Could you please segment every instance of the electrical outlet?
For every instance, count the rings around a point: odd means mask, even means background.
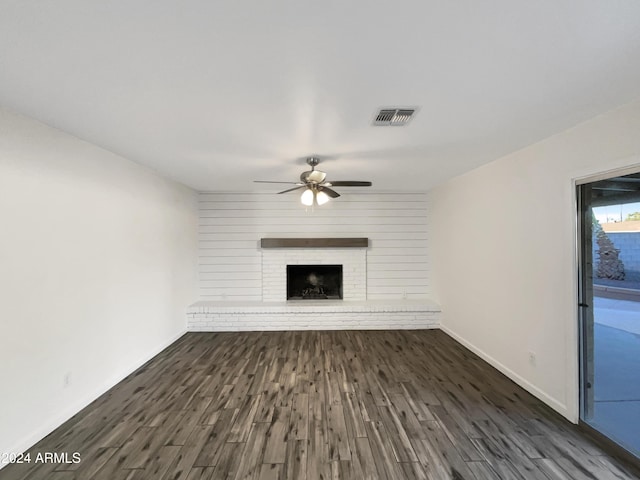
[[[529,362],[532,366],[536,366],[536,356],[535,352],[529,351],[528,354]]]
[[[71,381],[71,372],[68,372],[64,375],[63,380],[63,387],[66,388],[70,385]]]

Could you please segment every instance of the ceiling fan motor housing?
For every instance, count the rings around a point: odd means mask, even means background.
[[[300,178],[302,182],[307,183],[317,184],[321,183],[325,180],[326,176],[325,172],[314,170],[306,171],[301,174]]]

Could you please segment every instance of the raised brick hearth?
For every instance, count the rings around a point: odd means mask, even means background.
[[[403,299],[373,300],[367,298],[367,248],[261,248],[261,265],[262,301],[201,301],[194,304],[188,309],[188,331],[236,331],[291,330],[388,329],[414,329],[437,328],[440,324],[440,307],[426,299]],[[342,265],[343,276],[342,280],[343,300],[287,300],[287,265]]]
[[[233,304],[226,302],[197,302],[188,309],[188,331],[238,331],[283,330],[402,329],[415,329],[438,328],[440,321],[440,308],[429,301],[399,300],[397,301],[371,301],[349,302],[342,301],[302,302],[261,302]]]

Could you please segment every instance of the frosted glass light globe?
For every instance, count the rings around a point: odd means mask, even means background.
[[[313,204],[314,197],[314,193],[311,189],[307,189],[302,193],[301,198],[301,203],[306,206],[312,206]]]

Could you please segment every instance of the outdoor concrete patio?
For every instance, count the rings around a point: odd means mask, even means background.
[[[597,428],[620,443],[635,454],[640,456],[640,432],[637,427],[640,423],[640,302],[594,297],[595,339],[595,413],[591,423]]]

